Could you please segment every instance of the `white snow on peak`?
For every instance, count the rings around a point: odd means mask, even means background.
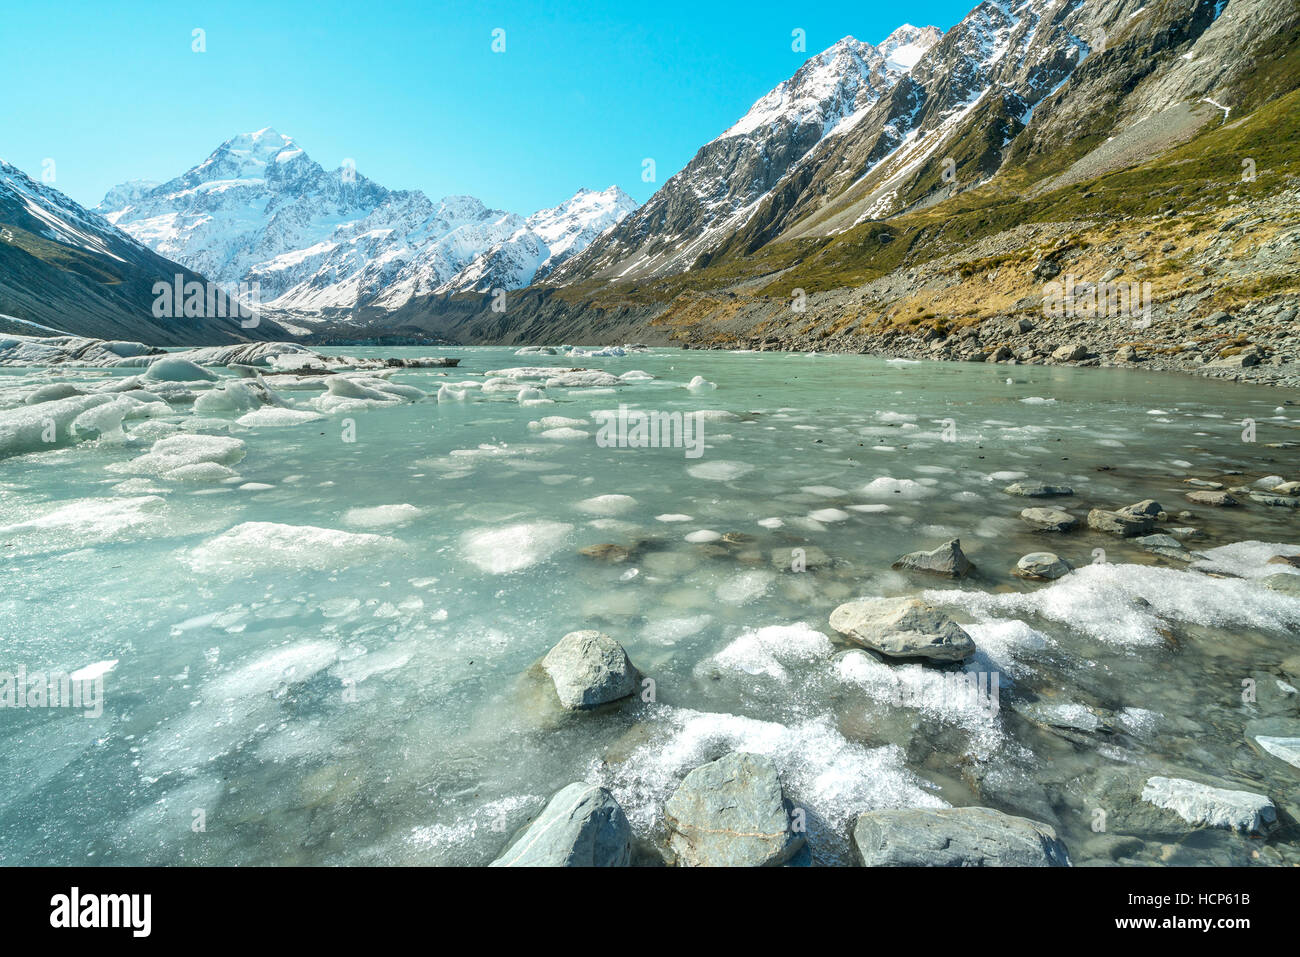
[[[577,252],[636,205],[617,187],[599,193],[584,189],[560,206],[525,217],[488,206],[473,196],[455,195],[433,202],[420,191],[387,189],[361,175],[351,166],[326,171],[291,138],[269,127],[230,138],[189,171],[164,184],[133,182],[111,189],[96,210],[145,245],[230,289],[244,282],[258,282],[264,308],[309,313],[367,305],[397,309],[414,296],[431,294],[437,290],[469,288],[481,279],[514,288]],[[531,247],[525,256],[516,248],[509,264],[487,262],[483,257],[510,244]]]
[[[886,67],[892,72],[907,73],[944,35],[938,28],[931,26],[920,28],[905,23],[890,34],[877,48],[886,61]]]

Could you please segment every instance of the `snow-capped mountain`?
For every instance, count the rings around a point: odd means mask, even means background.
[[[44,329],[107,339],[132,339],[156,344],[217,343],[283,335],[283,330],[268,321],[246,329],[235,319],[192,317],[159,318],[154,315],[155,284],[200,281],[204,278],[159,255],[49,185],[35,181],[15,167],[0,160],[0,314]]]
[[[672,177],[643,207],[552,276],[557,282],[592,275],[629,278],[685,271],[747,223],[767,195],[796,164],[820,143],[847,134],[943,36],[937,28],[903,25],[877,47],[848,36],[804,63],[797,72],[757,101],[739,121],[701,149],[683,171]]]
[[[594,239],[620,222],[637,207],[636,202],[616,185],[599,192],[583,189],[560,206],[535,212],[513,235],[481,254],[444,287],[444,291],[485,290],[493,288],[518,288],[544,278],[568,259],[585,249]]]
[[[289,138],[269,128],[229,139],[197,166],[165,184],[128,183],[110,190],[97,209],[109,220],[156,251],[186,265],[231,289],[240,283],[258,283],[261,302],[269,310],[290,310],[299,314],[345,312],[362,306],[395,309],[414,296],[473,288],[499,280],[514,288],[586,247],[593,238],[626,214],[627,196],[583,191],[563,205],[528,217],[487,207],[472,196],[448,196],[434,203],[420,191],[391,191],[359,174],[350,164],[326,171]]]

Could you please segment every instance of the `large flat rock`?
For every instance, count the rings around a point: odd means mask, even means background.
[[[1051,826],[982,807],[963,808],[886,810],[865,812],[858,816],[852,832],[853,844],[862,866],[1022,867],[1069,866],[1068,851]]]

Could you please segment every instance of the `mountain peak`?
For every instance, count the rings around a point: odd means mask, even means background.
[[[918,27],[905,23],[890,34],[878,47],[880,54],[886,58],[888,70],[898,72],[907,72],[926,53],[942,39],[944,33],[935,26]]]

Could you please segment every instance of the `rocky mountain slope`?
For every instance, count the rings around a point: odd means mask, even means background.
[[[749,223],[764,200],[785,180],[792,168],[820,144],[841,139],[851,131],[942,35],[935,27],[902,26],[878,47],[847,37],[810,59],[791,77],[755,103],[739,121],[701,149],[683,171],[673,176],[642,208],[549,278],[554,285],[590,278],[636,279],[685,271]]]
[[[0,333],[41,335],[62,332],[110,340],[133,339],[156,345],[212,344],[285,337],[285,331],[263,316],[256,327],[244,328],[237,318],[155,317],[155,283],[202,282],[203,277],[160,256],[48,185],[36,182],[16,168],[0,160]],[[215,311],[234,315],[233,305],[223,301]]]
[[[108,219],[151,248],[213,278],[230,289],[241,283],[257,283],[265,308],[301,316],[338,314],[362,307],[392,309],[414,297],[502,283],[515,289],[582,249],[635,205],[621,190],[582,191],[562,205],[527,217],[490,208],[471,196],[449,196],[435,203],[419,191],[391,191],[358,173],[350,164],[326,171],[291,139],[269,128],[229,139],[197,166],[165,184],[129,183],[112,189],[97,208]]]

